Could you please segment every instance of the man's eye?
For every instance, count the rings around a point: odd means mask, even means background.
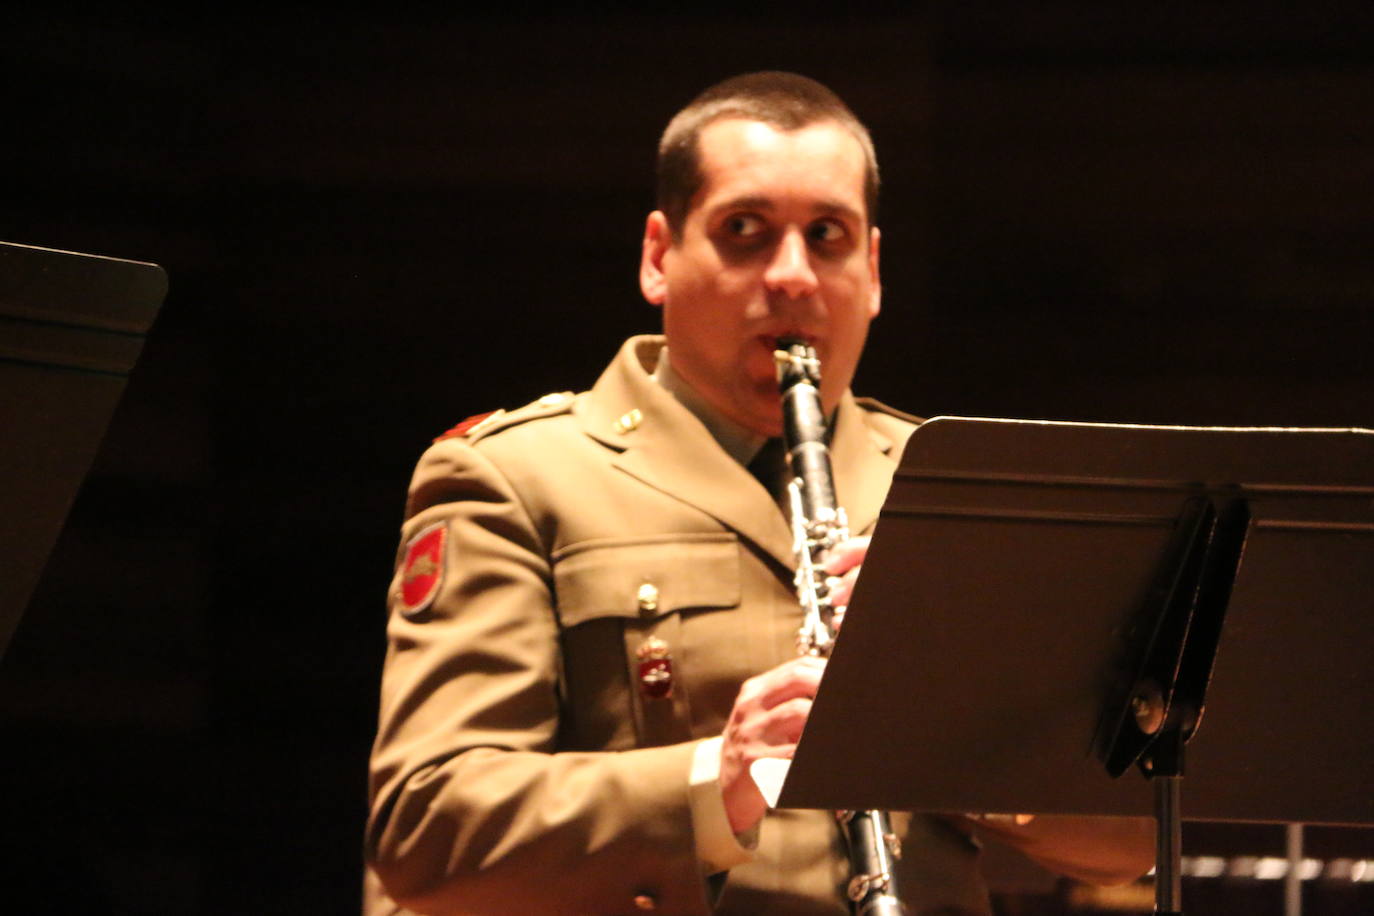
[[[757,216],[746,214],[737,214],[729,217],[726,221],[726,229],[732,235],[743,238],[748,238],[756,236],[764,230],[764,221]]]
[[[833,242],[842,239],[846,233],[844,226],[837,222],[830,220],[824,220],[809,226],[808,233],[811,240],[817,242]]]

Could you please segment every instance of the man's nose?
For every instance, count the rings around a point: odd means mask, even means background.
[[[780,291],[790,298],[799,299],[811,295],[816,291],[818,283],[811,264],[805,238],[799,230],[791,229],[783,235],[765,272],[764,279],[769,289]]]

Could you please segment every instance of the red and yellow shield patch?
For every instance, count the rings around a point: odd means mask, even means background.
[[[401,612],[407,616],[418,614],[428,608],[434,599],[442,582],[445,563],[445,547],[448,528],[446,522],[438,522],[422,530],[408,543],[402,567],[401,582]]]

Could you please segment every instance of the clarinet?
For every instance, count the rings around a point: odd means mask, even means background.
[[[822,553],[849,538],[845,509],[837,505],[826,435],[827,425],[819,394],[820,364],[813,348],[800,339],[779,339],[774,355],[782,400],[784,439],[791,478],[788,487],[797,566],[794,581],[804,621],[798,633],[798,654],[828,657],[843,613],[831,606],[825,572],[819,563]],[[899,898],[894,862],[901,855],[900,845],[885,810],[836,812],[848,846],[851,878],[846,889],[855,916],[907,916],[908,910]]]

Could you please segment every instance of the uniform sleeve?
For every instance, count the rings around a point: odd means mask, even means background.
[[[383,678],[379,730],[372,757],[367,855],[390,895],[414,911],[430,913],[596,912],[707,913],[701,870],[695,853],[688,783],[697,742],[616,752],[558,752],[560,656],[546,550],[519,498],[493,464],[463,440],[444,440],[425,453],[412,483],[397,570],[390,589],[389,645]],[[405,588],[407,542],[436,525],[446,531],[433,599],[418,611]]]

